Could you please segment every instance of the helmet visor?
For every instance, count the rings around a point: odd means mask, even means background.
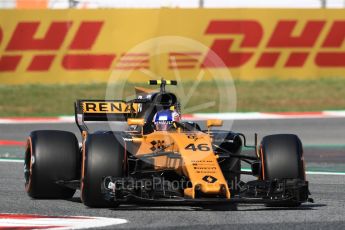
[[[172,122],[164,121],[157,121],[159,122],[155,122],[155,126],[157,131],[165,131],[170,130],[168,129],[172,126]]]

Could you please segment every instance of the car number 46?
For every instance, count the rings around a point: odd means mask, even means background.
[[[210,151],[210,147],[206,144],[198,144],[196,147],[196,145],[192,143],[188,145],[185,148],[185,150],[198,151],[196,150],[203,151]]]

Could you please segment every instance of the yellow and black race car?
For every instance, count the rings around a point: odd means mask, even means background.
[[[28,138],[25,156],[25,187],[28,195],[34,198],[71,198],[77,189],[81,189],[81,201],[89,207],[115,207],[121,203],[132,202],[187,203],[260,203],[277,206],[299,206],[302,202],[313,201],[309,197],[308,182],[306,181],[302,145],[300,140],[296,135],[284,134],[265,136],[259,145],[255,134],[255,146],[247,146],[245,135],[227,130],[214,130],[214,126],[222,126],[222,120],[206,120],[206,130],[200,129],[199,124],[180,120],[180,107],[176,95],[165,90],[166,85],[177,85],[177,81],[159,80],[151,80],[150,85],[160,85],[160,90],[152,91],[142,88],[136,88],[137,98],[130,101],[108,100],[78,100],[75,104],[75,115],[76,123],[81,132],[82,144],[79,144],[75,134],[66,131],[42,130],[32,132]],[[106,130],[89,132],[87,121],[125,121],[129,125],[127,130]],[[248,174],[254,176],[255,180],[245,182],[241,180],[241,174]],[[253,155],[241,153],[242,147],[253,148]],[[251,165],[251,170],[241,171],[241,162]]]

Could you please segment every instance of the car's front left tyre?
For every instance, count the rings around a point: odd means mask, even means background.
[[[280,179],[293,179],[298,180],[305,181],[305,173],[302,143],[298,136],[291,134],[277,134],[273,135],[265,136],[262,141],[260,151],[262,164],[262,168],[261,179],[267,180]],[[283,207],[296,207],[301,205],[301,202],[297,201],[286,201],[282,202],[278,202],[270,204],[266,206]]]

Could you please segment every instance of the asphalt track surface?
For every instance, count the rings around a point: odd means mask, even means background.
[[[32,200],[24,193],[23,164],[19,163],[0,162],[0,213],[20,213],[54,215],[93,216],[112,217],[126,219],[128,223],[108,228],[151,229],[239,229],[249,229],[345,229],[345,175],[307,175],[310,185],[310,190],[316,203],[307,203],[298,208],[268,208],[262,205],[238,205],[238,207],[226,208],[220,205],[211,207],[185,206],[155,206],[123,205],[115,209],[91,209],[86,207],[81,203],[77,193],[72,200]],[[276,133],[295,133],[300,136],[305,146],[305,158],[310,170],[316,169],[328,172],[337,170],[340,174],[345,172],[344,168],[345,162],[345,118],[324,119],[257,120],[235,121],[232,129],[250,135],[256,132],[261,136]],[[57,129],[68,130],[78,133],[77,128],[72,124],[22,124],[14,125],[0,124],[0,140],[24,140],[30,131],[38,129]],[[22,153],[18,150],[6,149],[6,157],[20,158]],[[249,138],[249,143],[254,139]],[[0,155],[4,151],[0,149]]]
[[[280,119],[258,120],[236,120],[232,122],[228,121],[225,122],[225,126],[229,127],[229,124],[232,123],[231,129],[236,132],[244,133],[248,138],[250,143],[253,141],[254,133],[257,132],[259,136],[278,133],[294,133],[300,136],[304,145],[345,145],[345,118],[316,118],[310,119],[304,118],[306,119]],[[0,139],[17,140],[25,140],[26,136],[33,130],[48,129],[54,129],[70,131],[79,135],[79,131],[77,127],[74,123],[49,123],[45,124],[0,124]]]

